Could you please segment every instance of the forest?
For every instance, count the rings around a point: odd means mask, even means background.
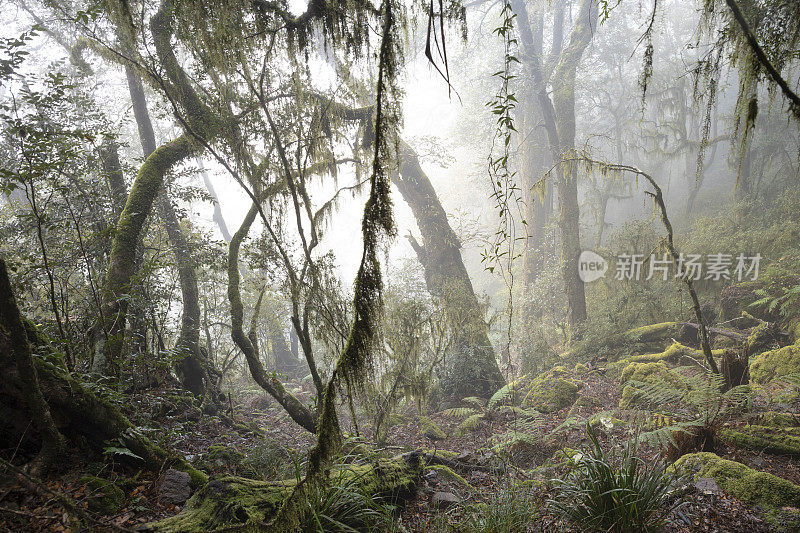
[[[600,532],[800,532],[800,1],[780,0],[0,0],[0,531],[19,532]]]

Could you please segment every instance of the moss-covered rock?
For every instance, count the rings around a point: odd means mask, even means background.
[[[765,322],[761,322],[753,328],[746,339],[747,353],[751,355],[757,354],[766,350],[776,345],[776,329],[773,323]]]
[[[740,463],[723,459],[711,452],[701,452],[683,456],[671,467],[679,472],[691,475],[696,479],[703,478],[712,478],[727,492],[762,513],[774,528],[787,531],[794,530],[800,524],[797,520],[797,516],[790,508],[800,507],[800,486],[772,474],[755,470]]]
[[[620,379],[620,383],[623,388],[620,403],[620,408],[629,408],[638,401],[639,389],[631,382],[648,383],[653,384],[662,383],[672,388],[683,389],[688,390],[688,387],[680,376],[669,369],[663,361],[657,361],[655,362],[633,362],[627,365],[623,371]]]
[[[750,368],[751,380],[757,384],[765,384],[770,382],[777,378],[793,373],[800,372],[800,343],[791,345],[776,349],[763,352],[751,359]]]
[[[92,476],[87,476],[80,479],[79,483],[85,486],[88,506],[90,511],[103,515],[112,515],[119,512],[125,499],[125,495],[121,488],[111,481],[103,478]]]
[[[751,450],[796,457],[800,457],[800,428],[782,428],[754,425],[748,425],[736,430],[730,429],[723,429],[718,432],[719,439],[730,445]]]
[[[276,482],[257,481],[233,476],[214,478],[194,495],[178,515],[147,525],[149,530],[164,533],[196,531],[211,531],[233,526],[248,524],[258,525],[268,522],[276,513],[284,500],[296,485],[295,479]],[[358,483],[359,492],[366,497],[377,497],[394,502],[406,501],[415,494],[422,466],[419,456],[412,454],[392,459],[380,459],[369,464],[347,465],[333,469],[330,476],[332,486],[340,486],[347,483]]]
[[[418,419],[419,430],[421,434],[428,436],[434,440],[443,440],[447,438],[447,436],[433,420],[426,416],[420,415]]]
[[[632,329],[625,332],[624,336],[628,341],[633,342],[643,343],[665,341],[672,337],[676,336],[679,326],[678,322],[664,322],[662,323],[652,324]]]
[[[760,426],[789,428],[790,427],[796,427],[800,426],[800,421],[797,416],[791,413],[787,413],[772,411],[767,411],[758,416]]]
[[[526,406],[530,406],[543,413],[551,413],[572,405],[577,399],[581,386],[580,382],[568,379],[568,372],[564,366],[557,366],[534,379],[529,386],[529,391],[523,402]]]

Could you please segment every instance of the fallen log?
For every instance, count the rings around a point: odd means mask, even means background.
[[[211,480],[191,497],[178,515],[145,525],[144,531],[171,533],[191,531],[259,531],[269,527],[281,506],[297,484],[298,480],[260,481],[233,476],[222,476]],[[359,496],[399,505],[415,496],[423,465],[420,453],[413,452],[390,459],[381,459],[363,464],[351,464],[336,466],[330,473],[329,486],[336,490],[345,486],[356,491]]]

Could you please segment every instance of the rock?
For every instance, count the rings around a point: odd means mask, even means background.
[[[445,509],[450,507],[453,505],[460,503],[461,500],[454,494],[449,492],[435,492],[431,497],[431,503],[435,508],[440,509]]]
[[[473,455],[471,452],[467,451],[463,451],[454,459],[460,462],[471,462]]]
[[[183,411],[178,414],[177,419],[180,421],[191,421],[195,422],[200,420],[202,416],[202,411],[198,408],[194,406],[187,406]]]
[[[438,474],[435,470],[431,470],[426,473],[425,473],[423,477],[427,481],[435,480],[438,476]]]
[[[760,385],[766,384],[773,380],[795,372],[800,368],[800,343],[795,344],[764,352],[752,358],[750,366],[750,374],[753,382]]]
[[[797,517],[788,516],[781,510],[786,507],[800,507],[800,486],[769,473],[753,469],[737,462],[723,459],[709,451],[685,455],[675,462],[671,469],[679,474],[693,475],[696,482],[703,478],[713,478],[719,487],[755,510],[767,520],[775,531],[799,531],[795,526]],[[787,525],[789,521],[793,525]]]
[[[487,472],[479,471],[473,471],[470,475],[469,482],[473,484],[486,484],[489,480],[489,475]]]
[[[172,469],[168,469],[165,474],[159,489],[158,499],[163,503],[175,505],[183,505],[189,498],[191,494],[190,481],[190,477],[188,473],[179,471]]]
[[[716,481],[712,478],[708,478],[704,477],[697,480],[695,484],[695,488],[699,491],[705,494],[716,494],[720,492],[720,488]]]
[[[568,373],[565,367],[558,366],[541,374],[529,383],[528,392],[524,400],[525,405],[532,407],[543,413],[551,413],[572,405],[577,400],[579,391],[582,385],[579,381],[570,380],[565,378]]]

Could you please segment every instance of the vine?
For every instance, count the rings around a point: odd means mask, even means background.
[[[518,219],[525,229],[528,224],[524,217],[524,202],[520,188],[516,182],[516,172],[509,168],[512,137],[517,133],[513,116],[517,100],[509,85],[517,76],[512,72],[514,64],[520,62],[514,54],[518,43],[514,33],[516,15],[512,8],[510,0],[504,0],[501,12],[501,24],[492,32],[504,40],[504,58],[503,69],[492,74],[501,81],[499,89],[492,99],[486,104],[496,116],[496,128],[488,160],[488,173],[492,189],[490,197],[498,214],[499,224],[489,243],[480,255],[486,270],[493,273],[498,269],[504,281],[508,294],[508,309],[506,350],[510,351],[513,314],[513,286],[514,282],[513,263],[522,256],[523,252],[517,245],[519,241],[528,242],[525,237],[517,235]]]

